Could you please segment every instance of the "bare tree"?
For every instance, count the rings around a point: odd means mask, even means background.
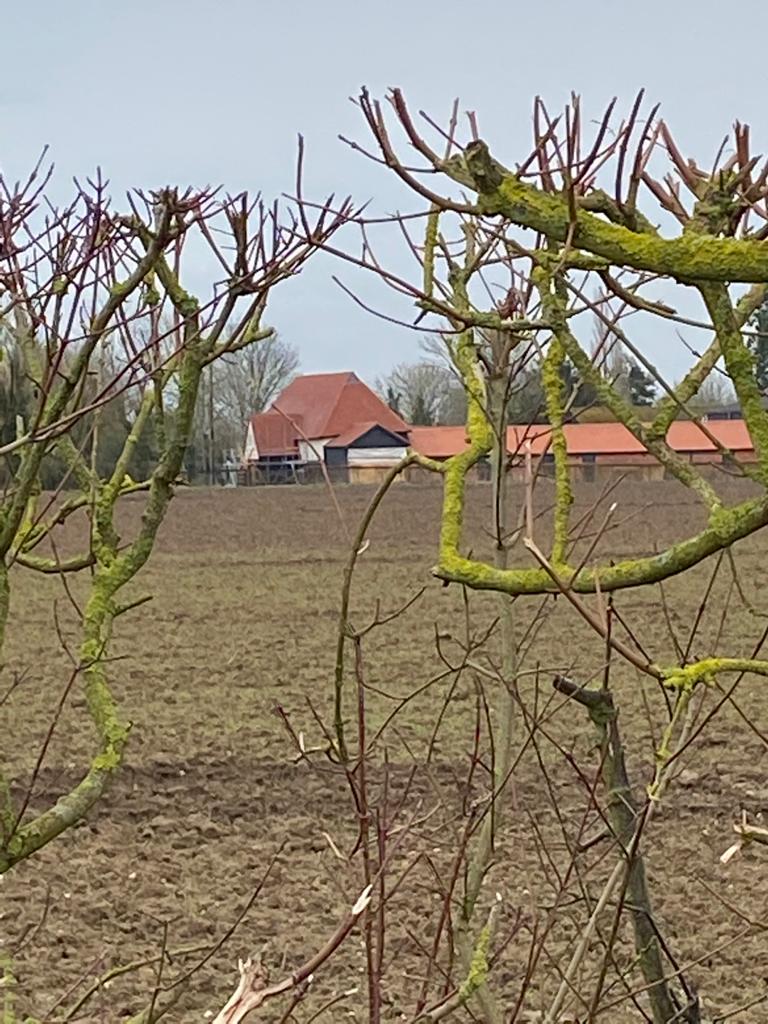
[[[682,157],[667,125],[638,101],[623,122],[613,123],[613,104],[597,123],[585,118],[575,98],[559,119],[536,101],[533,148],[512,171],[493,158],[471,114],[462,140],[455,111],[445,129],[415,117],[397,90],[386,107],[363,92],[359,104],[373,141],[361,148],[406,183],[422,210],[390,223],[422,265],[413,281],[387,269],[370,248],[367,221],[343,209],[338,217],[358,225],[364,245],[337,249],[329,224],[309,220],[316,207],[306,201],[288,235],[304,257],[318,246],[371,273],[418,309],[410,326],[437,332],[466,395],[466,446],[440,463],[410,452],[384,477],[350,542],[336,627],[332,718],[308,695],[307,727],[295,729],[290,711],[277,707],[301,767],[343,781],[349,795],[349,844],[325,835],[351,905],[323,946],[271,981],[262,962],[244,961],[236,989],[216,1020],[234,1022],[282,997],[279,1020],[291,1019],[331,957],[342,957],[347,938],[359,924],[362,944],[348,970],[365,979],[365,1005],[351,1011],[377,1024],[391,1015],[419,1024],[466,1013],[486,1024],[614,1020],[709,1024],[714,1018],[690,977],[715,954],[695,928],[695,954],[682,963],[676,949],[684,929],[671,927],[655,886],[670,867],[661,856],[655,874],[646,871],[647,853],[663,829],[685,828],[673,815],[660,816],[684,756],[729,701],[764,747],[765,735],[734,702],[744,676],[768,678],[764,624],[743,591],[733,547],[768,524],[768,418],[744,328],[768,291],[768,169],[751,156],[747,129],[737,124],[731,153],[721,149],[708,172]],[[127,544],[116,539],[112,510],[118,496],[135,486],[123,473],[102,483],[68,452],[94,523],[86,563],[94,569],[78,665],[101,745],[84,783],[53,809],[79,818],[120,762],[126,735],[107,687],[105,651],[114,619],[127,610],[119,593],[148,555],[185,444],[202,369],[241,343],[224,337],[224,310],[207,326],[162,257],[155,271],[183,333],[175,352],[174,434],[151,478],[141,535]],[[418,593],[387,609],[377,597],[367,618],[352,601],[355,571],[371,545],[371,522],[398,475],[419,467],[443,484],[434,577],[457,594],[462,614],[459,629],[432,631],[436,672],[410,689],[402,678],[386,689],[369,671],[370,639],[396,620],[395,642]],[[626,549],[611,543],[622,500],[610,483],[587,508],[577,506],[565,428],[573,397],[564,370],[568,365],[687,495],[698,516],[668,541],[644,545],[631,527]],[[738,399],[755,458],[737,459],[705,422],[696,421],[720,475],[677,452],[667,437],[675,417],[695,415],[694,401],[721,361]],[[633,311],[702,332],[703,342],[683,380],[672,386],[631,335]],[[621,345],[663,393],[648,422],[640,419],[626,392],[606,375],[600,354],[580,332],[584,311],[602,320],[609,343]],[[526,433],[509,449],[510,394],[535,360],[545,411],[545,449],[535,459]],[[6,815],[5,868],[53,837],[47,812],[29,819],[26,805]],[[712,557],[710,578],[692,623],[676,621],[667,599],[677,580]],[[700,294],[706,315],[694,323],[648,293],[659,280]],[[14,553],[33,564],[38,518],[33,486],[17,512]],[[440,734],[459,697],[473,708],[471,728],[441,764]],[[403,729],[415,700],[424,693],[434,700],[434,729],[421,751]],[[482,530],[470,535],[471,473],[483,459],[492,465]],[[540,625],[557,616],[554,628],[575,631],[568,664],[548,665]],[[628,758],[621,710],[640,691],[650,725]],[[721,901],[740,922],[736,938],[764,938],[765,923],[725,896]],[[18,431],[7,452],[51,441],[48,418]],[[765,839],[763,828],[741,821],[726,859]],[[639,630],[630,616],[644,589],[658,585],[648,625]],[[759,976],[738,1007],[717,1007],[719,1021],[766,1000]],[[354,997],[358,986],[341,985],[330,999],[308,1011],[308,1021]],[[659,207],[682,225],[677,237],[662,235],[655,226]],[[152,407],[163,406],[163,373],[151,361]],[[750,626],[735,634],[725,628],[732,601]],[[711,604],[719,573],[730,572],[722,609]],[[649,169],[660,149],[671,171],[660,180]],[[240,251],[232,278],[253,280]],[[520,870],[523,848],[535,850],[535,868]],[[35,566],[62,574],[76,567],[56,561]],[[393,129],[407,140],[408,160],[399,157]],[[725,486],[734,475],[749,487],[735,496]],[[686,848],[686,867],[701,849],[698,835]],[[142,253],[157,236],[144,219]],[[526,759],[536,775],[528,784],[518,771]],[[711,610],[717,623],[706,635],[702,623]],[[241,341],[252,342],[253,310]],[[154,997],[143,1020],[155,1019]]]
[[[737,397],[729,377],[722,372],[722,368],[717,367],[702,384],[696,395],[692,398],[690,403],[692,410],[700,415],[731,405],[737,404]]]
[[[613,123],[613,104],[597,122],[584,119],[577,99],[557,119],[536,101],[534,149],[513,169],[502,166],[480,138],[476,116],[468,116],[468,138],[459,137],[457,107],[445,129],[425,114],[417,119],[397,89],[382,104],[364,91],[358,101],[374,144],[352,144],[397,174],[422,204],[423,236],[414,236],[418,215],[392,218],[393,228],[422,263],[417,280],[388,269],[372,250],[366,220],[358,220],[364,245],[354,251],[328,247],[337,257],[369,271],[418,310],[401,323],[440,335],[467,393],[466,448],[442,463],[416,462],[442,477],[444,495],[435,576],[445,584],[497,594],[500,650],[490,668],[468,639],[461,651],[483,682],[473,749],[487,781],[487,813],[454,836],[455,874],[434,869],[438,879],[462,879],[458,889],[443,882],[433,944],[424,943],[428,969],[448,973],[432,1017],[420,1001],[408,1019],[439,1019],[466,1003],[486,1024],[531,1014],[549,1024],[571,1019],[595,1020],[620,1003],[657,1024],[706,1020],[704,1005],[673,953],[644,865],[649,830],[681,755],[691,746],[697,711],[713,686],[730,695],[745,674],[768,676],[760,634],[747,649],[719,628],[707,656],[697,655],[699,619],[684,643],[667,617],[674,654],[662,647],[664,592],[652,634],[640,637],[622,611],[622,593],[669,581],[716,555],[715,575],[733,544],[768,524],[768,420],[744,327],[765,299],[768,282],[768,168],[750,155],[749,130],[737,124],[730,150],[720,149],[711,172],[684,158],[656,109],[641,117],[641,96],[624,122]],[[525,979],[512,1002],[493,970],[512,938],[494,938],[492,883],[515,871],[515,858],[497,863],[517,757],[535,744],[546,791],[550,785],[548,763],[540,748],[541,696],[526,699],[524,659],[531,631],[521,612],[529,599],[545,609],[558,596],[602,647],[604,665],[580,665],[578,649],[570,673],[556,673],[554,687],[572,709],[580,705],[598,732],[598,776],[586,788],[602,787],[596,814],[612,853],[598,889],[585,888],[582,855],[594,846],[570,835],[555,793],[551,805],[563,828],[561,855],[555,855],[535,817],[530,823],[552,885],[534,909],[530,946],[512,968]],[[663,548],[616,556],[606,541],[617,506],[604,497],[576,517],[570,458],[564,428],[570,401],[563,371],[567,365],[651,456],[702,505],[705,524]],[[345,595],[339,630],[332,752],[347,772],[360,821],[363,881],[384,870],[386,839],[370,832],[372,822],[390,822],[385,796],[372,805],[364,662],[360,647],[369,628],[354,629]],[[736,459],[704,422],[696,422],[719,464],[751,483],[758,493],[730,502],[719,479],[667,443],[673,419],[687,414],[720,360],[738,398],[757,461]],[[507,449],[508,394],[515,381],[517,354],[531,346],[539,353],[552,475],[552,519],[540,524],[532,496],[539,474],[529,452],[511,453]],[[659,694],[664,725],[649,754],[646,786],[632,785],[617,716],[626,691],[612,682],[615,663],[628,665],[650,701]],[[679,385],[669,384],[630,334],[630,316],[640,311],[666,327],[677,323],[704,333],[692,366]],[[578,334],[584,311],[599,317],[607,339],[641,367],[663,394],[648,422],[638,418],[630,391],[605,375],[605,354]],[[492,460],[492,550],[480,555],[468,536],[469,475],[481,459]],[[364,926],[368,963],[369,1021],[380,1020],[387,884],[383,883]],[[699,292],[707,315],[695,322],[646,294],[658,280]],[[583,894],[572,902],[570,942],[555,963],[547,941],[557,908],[571,885]],[[516,453],[528,477],[517,515],[510,510],[503,467]],[[343,651],[349,643],[355,654],[349,684],[355,693],[356,727],[348,736]],[[683,227],[678,237],[666,237],[657,230],[658,206]],[[659,180],[648,169],[657,149],[666,153],[672,173]],[[634,955],[622,957],[617,942],[628,927],[633,937]],[[353,548],[344,590],[365,538],[365,522]],[[450,934],[447,957],[434,964],[444,934]],[[399,157],[396,131],[407,141],[408,160]],[[481,731],[488,746],[477,751]]]
[[[259,344],[224,357],[216,364],[214,379],[216,408],[220,419],[242,440],[243,426],[253,414],[263,412],[298,372],[300,360],[298,349],[276,333]]]
[[[123,593],[148,561],[182,469],[206,369],[272,337],[262,319],[272,286],[296,275],[318,246],[328,240],[350,211],[345,204],[336,214],[324,209],[313,216],[312,238],[303,238],[290,214],[281,224],[275,211],[242,195],[221,200],[214,193],[168,188],[150,194],[130,193],[125,214],[113,208],[100,178],[78,189],[70,205],[58,209],[45,200],[48,176],[37,168],[26,181],[14,186],[0,178],[0,323],[3,327],[3,361],[13,368],[6,397],[24,380],[30,389],[26,400],[4,418],[5,439],[0,451],[9,461],[9,479],[0,503],[0,648],[4,640],[9,608],[12,567],[60,577],[69,596],[68,576],[79,576],[85,585],[85,601],[76,605],[80,638],[63,694],[79,687],[95,732],[95,749],[78,782],[49,806],[37,807],[31,797],[48,745],[41,736],[41,754],[31,778],[13,783],[0,763],[0,875],[31,856],[81,819],[98,801],[121,766],[130,730],[110,686],[110,643],[116,625],[137,603]],[[98,457],[105,412],[112,400],[130,392],[135,408],[126,437],[106,472],[101,472]],[[189,244],[204,244],[225,273],[211,295],[201,301],[183,287]],[[56,536],[69,517],[85,511],[89,521],[87,545],[72,557],[59,557]],[[135,492],[147,495],[141,523],[132,537],[119,532],[116,519],[122,497]],[[156,440],[156,457],[144,480],[133,480],[128,470],[137,445],[151,423]],[[46,461],[54,456],[63,461],[68,494],[42,495],[41,478]]]
[[[230,452],[241,454],[247,425],[251,416],[264,410],[295,375],[300,363],[298,349],[275,334],[246,349],[239,349],[223,357],[210,367],[204,383],[205,398],[197,412],[188,469],[193,475],[204,469],[210,483],[215,483],[224,456]]]
[[[419,426],[463,422],[465,406],[463,385],[448,365],[434,361],[423,360],[415,363],[400,363],[383,380],[377,381],[377,389],[381,395],[395,401],[399,412],[407,422]]]

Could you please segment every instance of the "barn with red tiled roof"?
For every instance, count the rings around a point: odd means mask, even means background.
[[[322,465],[334,471],[334,479],[371,482],[402,458],[409,449],[435,460],[444,460],[467,448],[464,426],[411,427],[352,372],[302,375],[289,384],[267,411],[253,416],[248,426],[245,453],[246,464],[259,470],[263,480],[314,479]],[[569,463],[574,473],[592,480],[602,468],[642,471],[647,477],[663,476],[663,468],[625,426],[616,422],[568,423],[564,428]],[[729,454],[746,462],[754,458],[753,446],[743,419],[714,419],[703,423],[676,421],[671,425],[666,439],[671,447],[692,462],[722,463]],[[506,445],[514,466],[523,467],[526,451],[545,464],[552,461],[550,428],[546,425],[509,426]]]
[[[663,476],[662,467],[637,438],[622,424],[614,422],[570,423],[563,427],[569,460],[572,469],[583,468],[582,475],[587,478],[594,477],[596,468],[605,467],[644,470],[648,476]],[[753,445],[744,421],[734,419],[703,422],[675,421],[671,425],[666,438],[670,447],[691,461],[702,463],[722,463],[724,454],[728,453],[743,461],[751,461],[754,457]],[[438,427],[411,427],[410,442],[413,451],[436,460],[444,460],[464,450],[468,445],[464,427]],[[551,460],[550,446],[551,430],[549,425],[509,426],[507,434],[507,451],[521,465],[527,450],[537,459]]]
[[[701,424],[691,421],[674,421],[670,427],[666,440],[675,451],[693,456],[717,453],[724,448],[735,454],[753,452],[753,444],[743,420],[715,420]],[[649,454],[640,441],[622,424],[614,422],[568,423],[564,427],[568,455],[624,456]],[[458,453],[468,446],[465,427],[412,427],[410,433],[411,445],[415,451],[430,458],[443,459]],[[507,436],[507,449],[510,454],[522,453],[529,444],[534,455],[544,454],[549,448],[551,429],[545,423],[524,426],[509,426]]]
[[[365,467],[391,465],[398,461],[407,449],[409,428],[402,418],[352,372],[308,374],[296,378],[285,388],[267,411],[253,416],[248,426],[245,449],[245,463],[265,467],[280,467],[293,469],[323,462],[340,468],[355,465],[357,478],[361,478]]]

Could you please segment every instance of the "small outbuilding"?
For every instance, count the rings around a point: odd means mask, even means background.
[[[406,455],[408,448],[408,437],[405,431],[399,432],[388,429],[373,421],[356,425],[345,433],[327,443],[325,447],[326,466],[336,471],[346,470],[343,476],[349,483],[374,483],[379,481],[383,473],[396,464]]]

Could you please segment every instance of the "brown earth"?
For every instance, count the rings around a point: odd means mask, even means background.
[[[343,853],[354,848],[356,818],[344,780],[319,756],[314,770],[295,760],[295,749],[275,708],[280,705],[309,748],[324,744],[318,718],[330,723],[335,635],[341,575],[349,543],[323,487],[182,492],[174,503],[150,564],[132,592],[154,598],[117,621],[111,675],[121,707],[134,724],[125,769],[104,802],[79,826],[0,882],[0,951],[13,952],[20,1012],[44,1018],[59,999],[70,1005],[106,970],[169,950],[211,946],[236,922],[281,841],[287,841],[266,884],[231,938],[196,973],[167,1021],[199,1020],[222,1005],[235,985],[237,958],[263,949],[275,978],[320,948],[359,891],[359,865],[340,863],[329,840]],[[768,682],[747,678],[687,751],[678,777],[645,839],[659,920],[672,952],[704,997],[710,1014],[730,1012],[768,993],[765,923],[768,919],[768,850],[748,850],[725,867],[718,862],[741,811],[768,812]],[[423,592],[401,616],[372,633],[364,648],[373,731],[394,707],[384,692],[405,697],[442,670],[434,634],[464,636],[467,619],[461,592],[431,579],[440,505],[436,487],[398,485],[380,510],[356,576],[352,619],[359,624]],[[572,766],[577,761],[590,778],[596,764],[592,730],[577,707],[554,705],[539,744],[526,747],[515,776],[515,805],[501,842],[491,886],[504,896],[500,934],[519,928],[499,958],[495,975],[511,1009],[522,985],[531,931],[553,905],[554,879],[583,823],[586,787]],[[22,794],[69,674],[68,646],[77,640],[75,605],[84,595],[79,584],[68,597],[58,581],[14,570],[12,615],[0,696],[17,672],[22,681],[0,710],[0,751]],[[476,700],[468,679],[447,699],[452,677],[438,679],[407,703],[387,737],[393,792],[402,792],[412,761],[422,759],[441,707],[446,707],[434,744],[432,773],[418,772],[406,808],[429,808],[437,785],[457,812],[466,802],[463,784],[473,740]],[[767,533],[736,546],[741,595],[724,560],[696,634],[694,653],[750,654],[765,626]],[[408,1017],[424,966],[418,945],[430,942],[436,914],[435,885],[425,858],[390,904],[384,1019]],[[652,551],[695,528],[701,517],[675,484],[623,483],[615,494],[618,527],[600,548],[611,557]],[[534,715],[550,700],[551,670],[565,668],[581,680],[601,672],[603,649],[561,597],[537,634],[525,667],[542,671],[521,680],[522,704]],[[637,790],[647,781],[666,705],[661,694],[630,669],[616,668],[613,680]],[[79,695],[74,691],[56,725],[31,803],[40,808],[78,779],[94,741]],[[586,893],[594,896],[612,852],[599,846],[585,855],[580,883],[563,884],[573,902],[559,910],[525,1009],[536,1011],[550,988],[543,968],[567,955]],[[365,1020],[364,953],[357,932],[320,972],[296,1018],[304,1021],[334,993],[361,987],[327,1014]],[[656,660],[674,657],[659,591],[648,589],[618,596],[617,609]],[[117,1021],[142,1010],[154,985],[151,968],[112,982],[85,1005],[76,1019]],[[685,641],[712,574],[712,561],[664,588],[669,618]],[[428,849],[438,871],[446,870],[456,843],[456,823],[413,828],[399,851],[403,859]],[[487,552],[487,489],[474,487],[467,531],[476,552]],[[492,594],[470,600],[471,629],[477,636],[492,627],[498,607]],[[337,491],[349,530],[372,496],[365,487]],[[611,1021],[643,1019],[626,999],[599,1019]],[[141,514],[141,500],[132,497],[124,510],[126,536]],[[600,493],[585,485],[577,493],[576,520]],[[765,1002],[732,1017],[743,1024],[765,1020]],[[539,603],[531,598],[514,606],[521,630]],[[168,980],[194,960],[174,957],[164,970]],[[73,551],[79,539],[73,526],[59,548]],[[715,707],[719,693],[706,693],[702,714]],[[283,1008],[271,1003],[262,1018],[277,1020]]]

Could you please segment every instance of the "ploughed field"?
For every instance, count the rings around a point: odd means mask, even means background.
[[[158,952],[167,950],[160,986],[166,986],[215,949],[189,980],[167,1021],[198,1020],[222,1007],[236,984],[238,958],[261,952],[275,981],[321,948],[361,889],[360,854],[345,862],[357,843],[358,817],[343,776],[321,751],[297,758],[296,738],[310,751],[327,745],[324,731],[332,727],[334,662],[342,575],[351,537],[373,491],[362,487],[338,488],[338,510],[324,487],[181,492],[174,501],[151,561],[130,592],[154,597],[117,620],[109,671],[120,706],[133,725],[125,766],[108,795],[89,818],[0,882],[0,954],[13,953],[18,1013],[43,1018],[75,1003],[111,967],[147,960],[150,965],[117,977],[84,1004],[71,1019],[121,1021],[145,1008],[155,986]],[[495,703],[499,602],[493,594],[470,595],[432,579],[441,501],[437,486],[404,483],[391,489],[375,520],[353,581],[352,620],[357,627],[403,609],[363,639],[361,669],[367,703],[372,794],[379,798],[388,775],[393,884],[407,865],[410,871],[390,898],[383,966],[383,1019],[409,1019],[423,983],[445,884],[468,810],[487,794],[486,705]],[[617,855],[607,842],[588,843],[600,830],[599,817],[586,809],[600,758],[584,709],[553,699],[551,680],[556,669],[584,682],[601,676],[605,648],[562,596],[543,607],[535,596],[513,603],[515,627],[525,644],[512,790],[487,891],[503,896],[497,923],[496,984],[511,1012],[526,977],[532,935],[545,936],[520,1020],[545,1008],[571,951],[576,932]],[[702,994],[710,1017],[751,1003],[768,991],[768,847],[749,849],[725,866],[719,862],[742,811],[768,814],[768,679],[746,678],[726,701],[719,690],[705,693],[691,744],[643,841],[658,919],[671,953]],[[14,569],[12,606],[0,695],[18,674],[20,682],[0,709],[0,748],[20,800],[55,718],[30,805],[40,809],[78,780],[95,743],[77,683],[56,718],[77,642],[76,611],[85,587]],[[655,661],[675,659],[670,624],[684,648],[696,620],[693,654],[750,655],[768,621],[768,532],[735,547],[738,586],[727,558],[713,578],[714,560],[664,586],[617,595],[616,612]],[[651,553],[702,525],[702,513],[675,484],[622,481],[587,525],[582,551],[611,501],[619,502],[599,549],[602,558]],[[633,782],[639,794],[649,780],[667,704],[656,685],[617,663],[611,672]],[[359,988],[328,1009],[325,1019],[366,1019],[365,954],[358,929],[317,975],[293,1017],[306,1021],[333,996]],[[465,534],[475,553],[491,557],[487,486],[473,485]],[[609,964],[605,1021],[643,1020]],[[580,991],[588,992],[613,915],[605,916],[579,979]],[[356,686],[349,660],[344,709],[354,749]],[[545,548],[550,494],[545,483],[537,500],[537,541]],[[602,494],[597,484],[576,488],[575,523]],[[489,634],[461,674],[453,673],[468,635],[476,646]],[[633,957],[629,933],[621,928],[615,959],[626,967]],[[76,551],[84,522],[68,526],[59,552]],[[137,525],[142,499],[125,501],[124,534]],[[757,1004],[731,1019],[747,1023],[765,1020],[768,1003]],[[444,957],[433,971],[430,999],[443,992]],[[287,1004],[274,1001],[260,1011],[262,1019],[279,1020]],[[479,721],[479,764],[467,783]],[[247,910],[250,899],[276,853],[268,880]],[[571,852],[579,840],[588,841],[570,869]]]

